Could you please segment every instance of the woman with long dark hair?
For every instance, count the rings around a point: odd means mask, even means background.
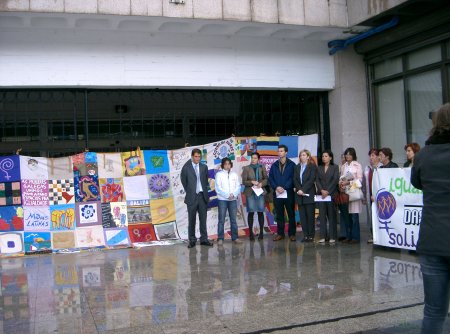
[[[339,179],[339,167],[333,163],[333,154],[331,150],[325,150],[322,154],[322,164],[318,166],[316,181],[316,184],[318,195],[324,199],[328,197],[333,197],[337,190]],[[319,243],[325,243],[328,239],[330,244],[335,243],[337,238],[337,221],[336,208],[333,202],[329,201],[319,202],[320,236]],[[327,225],[328,221],[329,228]]]

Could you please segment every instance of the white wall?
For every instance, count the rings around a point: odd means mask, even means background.
[[[162,32],[154,33],[135,31],[71,29],[21,28],[6,27],[0,31],[0,87],[65,87],[69,86],[96,87],[152,87],[251,88],[309,89],[328,90],[334,88],[334,69],[333,58],[329,56],[326,41],[319,41],[295,39],[279,39],[263,37],[227,36],[205,36],[199,33],[186,35]]]

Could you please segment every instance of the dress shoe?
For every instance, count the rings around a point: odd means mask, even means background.
[[[318,243],[323,244],[325,243],[325,239],[323,238],[319,240]]]
[[[340,237],[339,236],[338,241],[342,241],[346,240],[346,237]]]
[[[204,242],[200,242],[200,245],[204,246],[208,246],[212,247],[213,245],[214,244],[209,241],[202,241]]]
[[[329,242],[331,244],[333,244],[337,241],[334,239],[330,239]]]
[[[249,240],[252,241],[256,240],[255,239],[254,235],[252,232],[249,236]]]
[[[295,242],[296,240],[296,236],[292,235],[294,236],[291,236],[289,237],[290,241]]]
[[[196,246],[196,242],[189,242],[187,247],[190,248],[192,248]]]
[[[373,239],[368,239],[367,243],[370,244],[372,244],[373,243]]]
[[[258,237],[258,240],[263,240],[263,235],[261,232]]]
[[[284,239],[286,237],[279,235],[278,235],[274,237],[273,240],[274,241],[279,241]]]

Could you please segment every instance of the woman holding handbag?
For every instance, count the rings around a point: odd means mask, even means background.
[[[359,212],[360,213],[362,209],[362,201],[363,197],[361,188],[362,186],[363,172],[361,164],[357,160],[356,152],[354,148],[350,147],[344,151],[345,162],[341,165],[339,185],[340,189],[345,191],[349,196],[349,203],[340,206],[341,216],[341,230],[343,221],[347,223],[345,234],[347,238],[342,242],[351,243],[359,243],[360,239]]]

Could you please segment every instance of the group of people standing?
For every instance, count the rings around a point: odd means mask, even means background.
[[[268,193],[273,193],[273,200],[277,225],[277,233],[272,240],[277,241],[285,239],[285,215],[288,219],[288,237],[290,241],[296,241],[295,203],[298,208],[303,234],[302,242],[311,242],[315,240],[315,207],[319,207],[320,233],[318,243],[334,243],[339,240],[345,243],[360,243],[359,215],[364,204],[367,204],[369,225],[371,225],[370,205],[373,200],[371,189],[373,172],[378,168],[394,168],[399,166],[392,161],[392,150],[388,148],[377,149],[373,148],[369,151],[369,165],[364,170],[357,160],[355,148],[350,147],[345,150],[340,165],[335,165],[333,152],[329,150],[322,151],[321,162],[318,166],[307,149],[299,151],[299,163],[297,164],[287,157],[288,147],[284,145],[278,145],[278,160],[273,163],[268,176],[264,166],[260,162],[260,156],[258,152],[251,153],[251,163],[242,170],[242,182],[232,169],[233,165],[229,158],[222,158],[221,169],[215,176],[215,188],[218,199],[218,244],[222,246],[224,239],[224,225],[227,212],[230,218],[231,238],[234,243],[240,243],[236,219],[237,213],[237,202],[242,183],[248,214],[249,237],[252,242],[255,238],[253,226],[256,212],[259,226],[258,240],[263,240],[264,224],[265,198]],[[189,221],[189,248],[194,247],[197,241],[195,234],[195,225],[197,212],[200,220],[200,245],[213,246],[207,237],[206,216],[208,197],[208,171],[206,165],[200,163],[201,151],[193,148],[190,160],[182,167],[181,180],[186,193],[185,202],[187,204]],[[421,148],[418,144],[412,143],[405,146],[408,161],[404,166],[413,166],[415,153]],[[341,196],[351,189],[356,189],[361,196]],[[338,238],[337,223],[337,209],[340,213],[340,230]]]

